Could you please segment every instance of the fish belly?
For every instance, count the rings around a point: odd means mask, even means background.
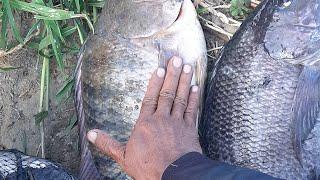
[[[158,57],[156,52],[138,47],[124,39],[113,37],[108,38],[102,37],[94,37],[88,44],[89,48],[91,52],[86,52],[87,56],[84,58],[82,74],[83,90],[83,96],[84,108],[86,116],[86,123],[88,129],[98,128],[104,131],[120,141],[126,141],[130,135],[131,130],[139,114],[139,110],[147,87],[148,80],[151,74],[158,66]],[[111,178],[126,178],[117,165],[108,158],[99,154],[94,148],[90,148],[93,150],[96,164],[101,173]]]

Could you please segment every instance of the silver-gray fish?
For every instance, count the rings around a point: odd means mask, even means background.
[[[43,159],[35,157],[28,156],[19,151],[15,150],[0,150],[0,180],[58,180],[73,180],[77,179],[69,173],[59,164]]]
[[[89,38],[80,56],[77,79],[76,92],[77,105],[80,130],[80,140],[82,152],[82,160],[80,174],[80,179],[97,179],[101,177],[106,177],[114,179],[126,179],[127,177],[115,163],[108,158],[100,154],[92,147],[88,147],[88,143],[85,138],[85,134],[88,129],[98,128],[104,130],[120,141],[126,141],[129,137],[134,124],[137,119],[150,75],[158,67],[166,67],[168,59],[175,55],[182,57],[183,61],[193,66],[195,70],[193,84],[198,84],[203,91],[206,77],[206,48],[204,36],[194,6],[190,0],[108,0],[96,25],[96,33]]]
[[[319,62],[320,58],[320,0],[266,0],[247,18],[230,42],[228,42],[216,64],[207,86],[203,115],[199,128],[202,147],[207,155],[213,159],[258,170],[276,177],[288,179],[319,179],[320,171],[320,70]]]

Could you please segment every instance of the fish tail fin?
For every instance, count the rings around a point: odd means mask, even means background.
[[[311,175],[309,178],[311,180],[320,180],[320,167],[316,167],[312,170]]]
[[[82,93],[83,93],[81,78],[81,70],[83,59],[83,52],[82,54],[80,50],[80,53],[74,77],[75,77],[75,102],[77,114],[78,122],[79,133],[80,139],[79,139],[81,154],[81,159],[80,168],[79,179],[82,180],[92,180],[101,179],[101,176],[97,168],[94,163],[92,154],[88,147],[89,143],[86,136],[85,114],[84,112],[83,105]]]
[[[320,180],[320,167],[316,169],[315,178],[316,180]]]
[[[318,122],[320,111],[320,69],[317,67],[304,67],[301,74],[299,78],[297,89],[295,95],[293,109],[294,114],[293,119],[294,134],[293,139],[294,150],[299,161],[302,166],[302,156],[303,144],[305,140],[307,140],[310,134]]]

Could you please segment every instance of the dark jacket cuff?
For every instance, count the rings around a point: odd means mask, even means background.
[[[201,154],[197,152],[191,152],[183,156],[168,166],[162,176],[162,180],[210,180],[214,179],[221,180],[253,180],[260,179],[267,180],[276,179],[272,177],[254,170],[239,167],[230,165],[212,160]]]

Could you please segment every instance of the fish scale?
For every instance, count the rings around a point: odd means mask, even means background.
[[[104,130],[119,141],[125,141],[129,136],[135,120],[131,117],[138,117],[142,99],[141,95],[145,92],[147,86],[148,78],[145,74],[141,69],[146,69],[151,70],[156,68],[153,61],[146,61],[138,58],[143,57],[151,58],[153,55],[146,51],[136,50],[139,48],[133,45],[129,48],[123,44],[118,42],[121,40],[113,40],[114,36],[110,38],[106,37],[102,43],[96,41],[92,41],[103,46],[92,46],[91,52],[86,54],[88,55],[83,58],[91,60],[84,62],[83,76],[84,90],[87,93],[83,96],[84,107],[87,119],[85,120],[89,128],[99,128]],[[123,179],[128,179],[121,171],[120,167],[111,160],[101,155],[98,151],[94,151],[94,147],[91,147],[97,165],[100,171],[112,178]],[[101,48],[107,50],[101,54]],[[135,63],[143,60],[144,64]],[[103,61],[103,59],[108,59],[108,61]],[[91,47],[91,44],[86,45]]]
[[[58,179],[69,180],[73,180],[77,179],[67,172],[61,165],[44,159],[28,156],[16,150],[0,150],[0,180],[4,179],[9,180],[23,179],[23,180],[27,179],[42,180],[53,180]]]
[[[317,179],[319,174],[320,161],[320,131],[319,124],[315,120],[319,117],[320,91],[320,67],[304,64],[294,64],[297,60],[317,54],[317,49],[320,45],[319,41],[308,43],[313,37],[312,33],[317,34],[319,30],[313,29],[294,28],[298,22],[290,22],[295,11],[307,13],[296,13],[297,16],[308,16],[310,12],[320,14],[320,10],[316,9],[319,4],[318,0],[308,1],[311,5],[302,0],[293,0],[291,6],[287,7],[283,5],[283,1],[265,0],[247,19],[223,50],[209,79],[206,91],[206,99],[202,116],[199,127],[200,139],[203,150],[210,158],[231,164],[258,170],[276,177],[287,179]],[[300,39],[286,44],[288,36],[284,36],[287,30],[292,36],[290,41],[300,34],[302,34]],[[311,14],[309,23],[316,23],[311,20],[317,16]],[[295,54],[295,48],[306,54]],[[285,57],[290,53],[294,56],[292,60]],[[305,9],[316,8],[311,11]],[[285,32],[283,26],[288,27]],[[273,37],[278,37],[276,42]],[[277,48],[283,46],[283,50]]]

